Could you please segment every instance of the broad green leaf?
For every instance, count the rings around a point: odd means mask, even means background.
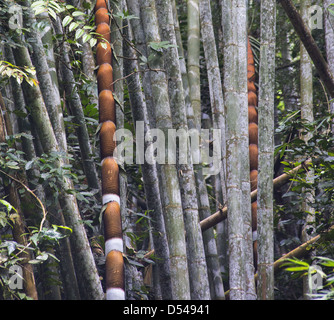
[[[147,62],[147,57],[143,55],[142,54],[139,58],[142,62],[146,64]]]
[[[34,160],[30,160],[32,161],[28,161],[25,165],[25,170],[30,170],[32,167],[34,163]]]
[[[149,45],[152,49],[158,52],[162,52],[162,49],[166,49],[170,47],[176,47],[176,46],[169,43],[169,41],[162,41],[160,42],[150,42]]]
[[[15,251],[16,247],[16,242],[12,241],[6,241],[7,246],[8,254],[9,255]]]
[[[38,243],[38,233],[34,233],[30,238],[30,242],[31,240],[36,247]]]
[[[77,29],[75,35],[75,39],[77,40],[85,33],[83,29]]]
[[[91,47],[94,47],[96,45],[97,41],[97,39],[93,38],[92,37],[89,41]]]
[[[77,22],[72,22],[69,27],[69,32],[70,32],[76,29],[79,25]]]
[[[27,83],[32,87],[34,86],[34,80],[31,78],[26,78]]]
[[[80,15],[84,15],[86,14],[80,11],[75,11],[72,13],[73,17],[82,16]]]
[[[66,16],[63,20],[62,23],[63,27],[66,27],[73,19],[74,18],[70,16]]]
[[[58,3],[52,0],[49,1],[49,6],[53,7],[58,13],[63,11],[64,10],[60,7]]]
[[[60,262],[60,260],[54,255],[50,253],[48,253],[48,256],[52,257],[52,258],[58,262]]]
[[[42,13],[47,12],[47,9],[44,7],[38,7],[34,9],[34,12],[35,16],[36,16]]]
[[[43,261],[40,260],[34,259],[31,260],[27,263],[34,264],[39,264]]]
[[[1,227],[5,227],[6,226],[8,222],[7,215],[5,212],[1,211],[0,212],[0,225]]]
[[[140,267],[144,267],[144,265],[134,260],[127,258],[128,262],[133,265],[136,266]]]
[[[82,37],[82,42],[85,43],[92,37],[90,34],[85,33]]]
[[[48,258],[48,254],[44,252],[42,254],[37,256],[36,259],[42,261],[46,261]]]
[[[14,210],[16,212],[18,211],[8,202],[6,200],[0,199],[0,203],[4,205],[7,209],[8,213],[12,210]]]
[[[48,10],[48,14],[55,20],[57,20],[57,15],[55,11],[51,8],[49,6]]]
[[[36,69],[33,67],[25,67],[24,69],[26,72],[31,74],[32,75],[36,75]]]
[[[41,0],[39,1],[34,2],[31,4],[31,8],[35,8],[41,6],[45,7],[43,6],[45,6],[45,1]]]

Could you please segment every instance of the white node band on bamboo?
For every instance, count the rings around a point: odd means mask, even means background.
[[[102,204],[104,205],[110,202],[114,201],[118,203],[120,206],[120,196],[119,196],[115,194],[106,194],[102,196]]]
[[[123,289],[119,288],[107,288],[106,291],[106,299],[109,300],[125,300],[125,291]]]
[[[123,239],[119,238],[112,238],[105,241],[105,256],[106,256],[112,251],[119,251],[123,253]]]
[[[253,231],[252,235],[253,241],[256,241],[257,239],[257,230],[256,230],[254,231]]]

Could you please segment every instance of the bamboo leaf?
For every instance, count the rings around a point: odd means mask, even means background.
[[[321,265],[329,267],[333,267],[334,269],[334,260],[326,257],[318,257],[316,258],[322,260],[322,262],[320,262]]]
[[[293,272],[300,271],[306,271],[308,270],[308,266],[306,267],[301,266],[297,267],[288,267],[284,270]]]

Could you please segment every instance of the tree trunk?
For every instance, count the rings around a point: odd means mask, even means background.
[[[145,34],[141,20],[141,0],[126,0],[129,13],[139,18],[140,19],[131,19],[130,22],[133,31],[134,41],[135,46],[137,50],[138,56],[139,59],[144,58],[142,59],[148,58],[148,49],[146,43],[146,38]],[[148,114],[148,118],[151,128],[155,127],[154,111],[153,106],[152,96],[151,77],[151,73],[146,71],[147,64],[141,65],[140,63],[139,67],[141,72],[143,72],[142,76],[143,78],[142,82]]]
[[[59,246],[55,247],[60,259],[60,264],[61,274],[66,298],[72,300],[79,299],[79,294],[77,284],[69,243],[69,238],[59,240]],[[44,204],[46,199],[51,202],[47,209],[49,213],[47,222],[58,225],[63,225],[65,224],[58,202],[54,200],[54,193],[47,188],[46,187],[45,194],[42,185],[38,183],[38,177],[41,175],[36,165],[31,168],[32,169],[26,171],[26,173],[30,189],[33,190],[38,197]],[[18,123],[20,132],[29,133],[32,128],[33,140],[25,138],[22,139],[22,149],[25,154],[25,161],[32,161],[36,156],[41,156],[43,151],[39,150],[38,143],[39,138],[36,133],[31,126],[28,118],[23,118],[19,116],[18,119]],[[25,103],[22,90],[20,86],[15,79],[11,78],[12,91],[16,93],[13,96],[15,110],[13,112],[28,113],[25,107]],[[11,48],[5,47],[5,51],[6,59],[14,65],[15,63]],[[52,292],[56,292],[53,297],[59,297],[58,290],[57,288],[52,288]],[[53,268],[52,263],[50,268]],[[57,274],[54,271],[53,274]]]
[[[222,194],[222,204],[226,199],[226,153],[225,130],[225,118],[223,92],[216,46],[214,33],[213,29],[210,2],[206,0],[200,0],[199,5],[200,19],[203,45],[205,57],[210,94],[211,109],[213,120],[213,128],[220,130],[221,136],[221,160],[222,158],[220,173],[216,178],[220,175],[220,183],[218,184],[221,188],[217,191]],[[224,299],[224,290],[221,278],[216,270],[214,273],[215,290],[214,299]],[[220,256],[224,255],[224,241],[223,237],[217,237],[217,252]],[[217,235],[227,236],[222,231],[224,228],[222,222],[220,230],[217,229]],[[213,264],[219,267],[219,260]],[[210,264],[210,269],[214,266]]]
[[[247,56],[246,58],[247,47],[246,10],[245,1],[231,0],[222,1],[222,13],[224,17],[223,35],[224,41],[224,94],[226,118],[226,154],[227,158],[226,173],[227,205],[229,213],[228,229],[229,243],[229,270],[230,298],[238,300],[245,299],[246,288],[245,277],[245,252],[244,215],[242,211],[242,205],[241,164],[241,153],[248,153],[241,149],[241,115],[247,108]]]
[[[166,229],[168,237],[171,265],[171,275],[173,299],[190,299],[189,277],[188,273],[186,244],[184,232],[184,227],[181,197],[177,173],[175,165],[163,161],[158,166],[161,195],[164,213]],[[148,47],[148,52],[153,59],[149,66],[156,71],[151,72],[152,99],[155,106],[155,116],[156,126],[163,132],[165,137],[168,137],[168,129],[172,129],[172,123],[171,112],[169,102],[167,81],[164,71],[163,58],[161,54],[153,50],[149,46],[149,42],[162,42],[159,33],[154,1],[150,0],[141,0],[141,16],[146,36],[146,40]],[[165,141],[165,154],[168,154],[168,145]]]
[[[201,116],[200,75],[200,67],[199,63],[200,49],[200,31],[199,8],[199,0],[187,0],[187,20],[188,26],[187,33],[187,66],[190,94],[189,94],[192,107],[195,127],[199,130],[201,127]],[[190,126],[191,129],[194,126]]]
[[[312,66],[312,62],[303,44],[301,44],[300,51],[300,85],[301,119],[306,121],[306,123],[311,123],[314,121],[313,112],[313,87]],[[311,204],[314,203],[314,195],[312,191],[306,191],[306,194],[302,204],[302,210],[306,217],[302,232],[302,242],[306,242],[315,236],[314,228],[312,225],[315,221],[315,210]],[[316,294],[316,289],[309,286],[309,276],[307,275],[303,277],[303,285],[304,299],[307,300],[312,299],[309,294]],[[308,0],[301,1],[300,14],[306,24],[309,18],[308,12],[312,2]],[[313,168],[306,173],[306,182],[312,184],[312,180],[314,179]],[[307,145],[308,140],[312,138],[312,133],[309,132],[301,137]],[[315,256],[315,251],[311,251],[311,256]]]
[[[16,183],[13,181],[9,181],[7,176],[1,175],[3,180],[5,180],[4,185],[5,192],[8,197],[9,202],[17,211],[18,215],[15,220],[12,231],[14,240],[18,243],[24,246],[27,246],[28,242],[27,240],[23,213],[21,209],[21,205],[18,193],[16,187]],[[30,252],[31,251],[25,250],[17,257],[23,260],[21,261],[22,267],[22,276],[24,280],[24,289],[27,296],[35,300],[38,300],[38,295],[35,282],[35,278],[33,270],[33,266],[28,261],[32,259]],[[6,129],[5,122],[3,116],[6,112],[4,102],[0,91],[0,108],[1,112],[0,121],[0,142],[5,144],[5,138],[9,133],[6,134],[7,130]],[[11,124],[7,124],[7,126]]]
[[[60,65],[64,90],[70,107],[70,111],[74,118],[74,122],[76,125],[77,136],[79,144],[83,170],[86,176],[89,188],[93,189],[100,190],[100,185],[94,161],[92,157],[92,149],[90,144],[89,135],[86,124],[83,109],[71,66],[69,54],[69,46],[67,42],[64,42],[62,47],[60,50],[62,57]],[[62,34],[62,30],[59,19],[56,23],[57,34]]]
[[[170,265],[169,252],[161,202],[160,197],[159,183],[156,165],[150,164],[142,159],[138,155],[136,158],[141,164],[142,173],[147,205],[149,211],[149,215],[152,219],[151,222],[154,230],[153,235],[153,246],[155,250],[157,258],[156,263],[156,267],[158,272],[162,298],[167,300],[172,298],[171,292]],[[144,139],[150,130],[146,105],[145,99],[143,95],[139,74],[136,71],[132,76],[127,78],[128,87],[132,113],[135,128],[139,133],[140,126],[142,126],[144,136],[136,135],[137,144],[143,144],[144,150],[151,150],[149,146],[150,144],[147,139]],[[125,56],[130,58],[124,61],[125,72],[127,75],[134,71],[139,69],[135,53],[127,44],[125,47]],[[131,30],[129,30],[129,40],[132,41]],[[153,287],[156,287],[156,282]]]
[[[82,223],[75,196],[66,192],[68,190],[74,188],[68,177],[64,177],[63,180],[58,182],[59,194],[59,201],[62,208],[66,223],[72,230],[70,237],[73,252],[72,250],[77,275],[83,294],[82,296],[87,299],[103,299],[103,293],[102,288],[84,227]],[[59,147],[40,91],[38,87],[32,87],[24,81],[22,87],[26,103],[30,107],[32,123],[36,129],[42,146],[45,153],[59,152]],[[14,55],[17,65],[26,66],[32,66],[28,52],[25,48],[18,48],[14,50]],[[64,164],[61,159],[57,162],[53,164],[59,168]]]
[[[200,79],[200,67],[199,63],[200,53],[200,30],[199,7],[199,2],[196,0],[195,1],[189,0],[187,3],[187,20],[188,24],[187,33],[187,70],[189,90],[189,97],[190,103],[187,109],[187,120],[189,129],[196,129],[199,134],[201,131],[201,102]],[[220,277],[220,268],[218,258],[217,247],[213,230],[209,230],[203,234],[203,237],[208,268],[211,295],[213,299],[221,299],[223,295]],[[210,206],[206,183],[203,174],[203,169],[201,165],[202,159],[200,151],[198,155],[193,155],[194,169],[197,188],[197,194],[200,219],[204,219],[210,215]]]
[[[199,225],[196,186],[192,163],[191,153],[188,135],[188,130],[185,104],[181,74],[175,34],[172,7],[169,0],[156,0],[157,8],[157,14],[159,23],[162,41],[167,41],[173,46],[165,50],[164,59],[167,72],[168,82],[168,88],[173,125],[175,129],[185,133],[186,146],[186,150],[178,150],[176,159],[177,167],[179,173],[179,181],[181,193],[185,227],[186,233],[188,264],[191,295],[191,300],[206,300],[210,298],[209,293],[209,286],[205,258],[202,236]],[[182,136],[179,140],[179,148],[182,148],[180,143]]]
[[[257,216],[258,254],[258,273],[259,277],[258,284],[258,298],[262,300],[270,300],[274,298],[274,271],[273,269],[274,255],[273,212],[273,187],[274,143],[274,108],[275,86],[275,55],[276,15],[276,1],[261,1],[261,37],[260,60],[259,105],[258,109],[259,119],[259,163],[258,186]]]
[[[28,36],[31,40],[31,45],[32,49],[31,58],[36,70],[37,76],[42,94],[56,138],[59,147],[59,151],[65,153],[67,152],[67,145],[60,99],[58,88],[53,84],[55,83],[52,79],[50,73],[45,71],[50,69],[49,68],[46,56],[40,34],[34,26],[37,22],[32,9],[29,9],[24,17],[25,26],[29,29]],[[30,0],[21,1],[25,6],[30,7]]]

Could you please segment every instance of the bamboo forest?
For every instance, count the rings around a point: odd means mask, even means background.
[[[124,300],[122,315],[144,314],[153,318],[157,313],[209,315],[209,300],[334,300],[334,1],[327,0],[0,0],[0,300]],[[197,301],[202,304],[170,305],[164,310],[127,301]]]

